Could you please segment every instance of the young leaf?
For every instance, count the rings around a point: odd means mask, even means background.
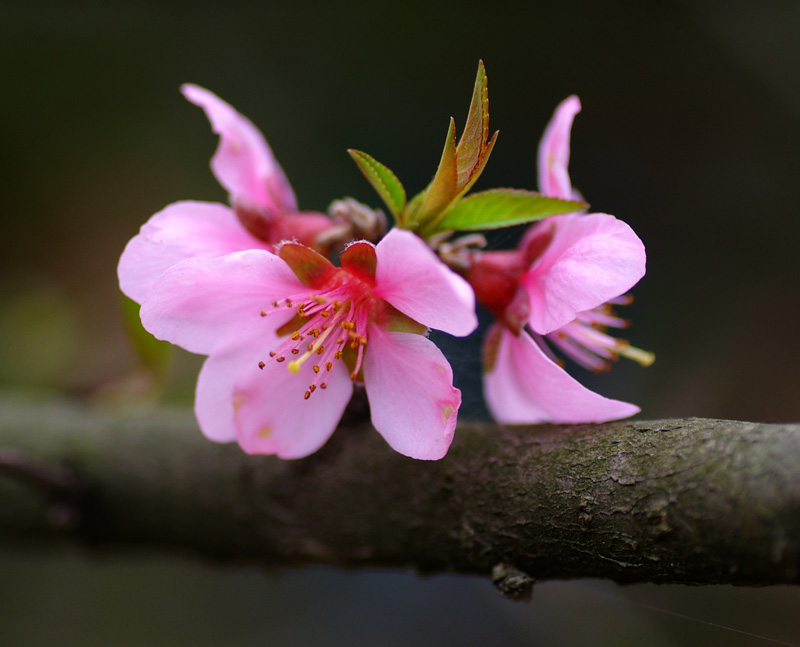
[[[586,203],[571,201],[548,197],[531,191],[511,189],[495,189],[473,194],[457,203],[444,217],[437,227],[437,231],[452,230],[481,230],[501,228],[530,222],[551,216],[581,211],[587,207]]]
[[[399,221],[406,206],[406,194],[403,186],[392,171],[364,152],[348,148],[348,152],[367,179],[372,185],[387,206],[394,217]]]
[[[460,139],[457,149],[458,183],[459,191],[462,195],[474,184],[487,161],[497,135],[497,133],[487,142],[489,130],[489,116],[488,83],[484,63],[480,60],[467,120],[464,131]]]
[[[425,189],[419,210],[419,214],[412,214],[412,221],[418,221],[417,215],[426,218],[433,216],[445,210],[456,197],[458,193],[457,176],[456,141],[455,122],[451,117],[445,144],[437,171],[430,185]]]
[[[488,83],[484,65],[480,60],[464,132],[456,145],[455,123],[451,118],[444,151],[434,179],[421,195],[414,197],[409,206],[409,224],[423,235],[439,229],[439,223],[448,211],[476,182],[487,162],[496,141],[497,132],[487,141],[489,130],[488,95]]]

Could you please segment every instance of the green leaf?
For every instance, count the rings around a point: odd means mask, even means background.
[[[394,217],[399,220],[406,206],[406,194],[403,186],[391,170],[364,152],[348,148],[348,152],[367,179],[385,203]]]
[[[437,231],[450,230],[481,230],[501,228],[539,220],[550,216],[576,212],[585,209],[588,205],[584,203],[553,198],[531,191],[512,189],[495,189],[474,194],[460,201],[447,213],[437,227]]]
[[[456,140],[455,122],[451,117],[445,144],[436,174],[428,187],[424,191],[419,213],[414,217],[415,222],[423,221],[433,217],[446,209],[458,194],[457,177]]]
[[[489,118],[488,82],[484,65],[481,59],[479,65],[468,115],[464,130],[457,147],[458,186],[460,191],[466,191],[473,182],[469,180],[476,179],[485,164],[497,133],[487,145]]]
[[[445,146],[437,172],[430,185],[419,195],[414,197],[409,205],[408,212],[408,226],[427,238],[432,232],[440,230],[440,223],[448,211],[461,197],[467,193],[478,179],[488,160],[497,138],[497,132],[487,141],[489,131],[488,92],[488,83],[484,65],[480,60],[464,132],[456,145],[455,121],[451,118]]]

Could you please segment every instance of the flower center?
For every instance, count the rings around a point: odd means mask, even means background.
[[[297,374],[306,362],[313,361],[314,379],[303,396],[308,399],[317,388],[325,389],[327,376],[337,361],[344,360],[350,369],[350,379],[358,381],[367,342],[367,326],[372,319],[375,301],[370,289],[364,282],[342,270],[337,270],[332,286],[312,293],[301,293],[273,302],[271,310],[262,310],[260,314],[264,317],[276,312],[284,312],[288,309],[296,310],[295,316],[286,324],[277,329],[277,334],[287,337],[280,345],[269,353],[268,361],[285,362],[290,373]],[[267,362],[261,361],[258,366],[263,369]]]

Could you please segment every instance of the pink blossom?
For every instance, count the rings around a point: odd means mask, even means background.
[[[569,376],[549,349],[550,342],[575,361],[593,370],[607,370],[610,361],[622,354],[645,365],[653,362],[653,356],[605,333],[608,327],[626,327],[628,322],[614,315],[611,305],[629,302],[623,295],[645,274],[646,255],[643,244],[629,226],[609,214],[595,213],[551,217],[529,228],[517,251],[478,254],[468,275],[478,298],[499,320],[489,331],[484,348],[484,389],[490,411],[498,421],[512,423],[561,422],[598,422],[627,417],[640,411],[635,405],[606,398],[591,391]],[[538,152],[540,192],[569,200],[580,196],[571,185],[568,172],[570,129],[581,103],[573,95],[559,105],[545,131]]]
[[[181,90],[188,100],[204,109],[213,129],[220,137],[219,145],[211,161],[211,168],[220,183],[229,193],[232,207],[216,203],[183,201],[172,204],[154,215],[128,244],[120,260],[119,273],[122,292],[141,304],[154,280],[164,271],[176,263],[189,258],[209,258],[247,249],[273,250],[273,245],[283,240],[294,240],[313,246],[317,236],[333,225],[332,221],[324,213],[298,212],[294,192],[264,137],[250,121],[212,93],[196,85],[184,85]]]
[[[446,454],[453,436],[461,394],[452,384],[452,371],[445,357],[425,335],[428,325],[458,336],[470,334],[477,324],[470,286],[442,263],[423,241],[410,232],[394,229],[377,245],[356,241],[342,253],[340,269],[312,249],[291,241],[280,246],[276,255],[257,248],[209,258],[190,258],[172,265],[155,280],[141,309],[142,323],[153,335],[208,357],[198,379],[195,408],[200,427],[207,437],[219,442],[237,441],[246,452],[298,458],[316,451],[333,432],[352,393],[353,382],[365,384],[374,426],[396,451],[418,459],[438,459]]]

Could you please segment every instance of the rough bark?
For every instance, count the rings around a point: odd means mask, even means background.
[[[800,582],[800,426],[697,419],[622,422],[599,425],[504,427],[486,423],[461,423],[448,457],[438,462],[417,462],[394,453],[366,422],[343,425],[321,452],[297,462],[244,454],[234,445],[218,445],[203,439],[190,412],[158,410],[137,416],[103,413],[71,403],[23,401],[0,399],[0,545],[5,550],[75,541],[93,551],[135,548],[147,551],[173,550],[207,559],[272,567],[322,563],[346,567],[376,566],[405,568],[427,573],[447,571],[492,576],[506,594],[525,597],[532,579],[606,578],[621,582],[763,585]]]

